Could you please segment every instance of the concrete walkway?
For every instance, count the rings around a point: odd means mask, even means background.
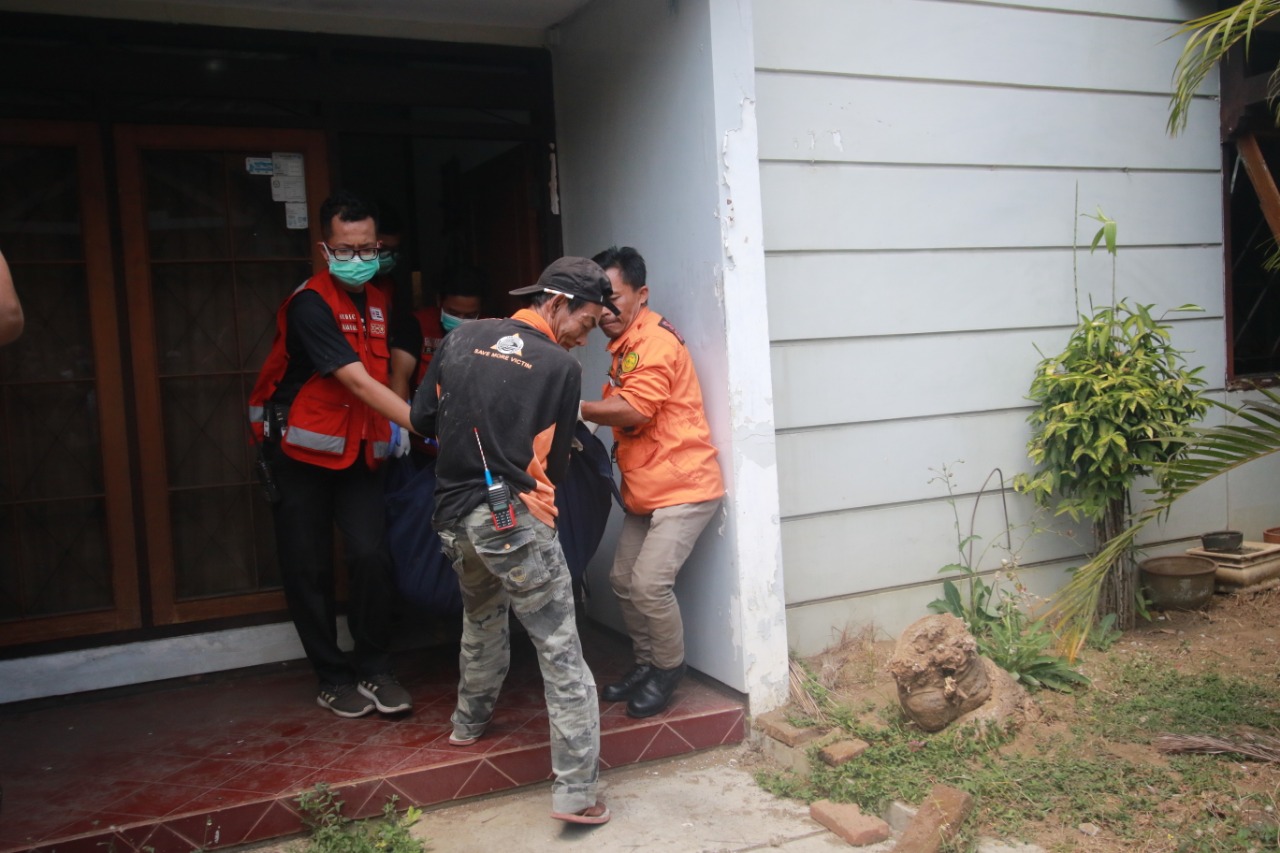
[[[719,748],[688,756],[611,770],[602,775],[602,795],[614,815],[608,824],[591,828],[570,826],[550,818],[549,784],[428,812],[413,830],[436,853],[559,853],[576,850],[598,853],[633,853],[644,850],[714,853],[776,849],[791,853],[829,853],[852,848],[809,818],[806,804],[777,798],[757,787],[752,773],[760,760],[747,746]]]
[[[758,752],[746,744],[712,749],[700,753],[606,771],[602,776],[602,795],[614,815],[608,824],[597,827],[570,826],[550,818],[550,784],[546,783],[427,811],[412,832],[434,853],[632,853],[654,850],[675,853],[741,853],[770,850],[786,853],[832,853],[855,850],[861,853],[890,853],[896,840],[854,848],[810,818],[807,804],[774,796],[757,786],[753,772],[772,765]],[[1045,853],[1040,847],[983,839],[978,846],[980,853]],[[302,843],[296,838],[242,848],[236,853],[296,853]]]
[[[549,783],[429,812],[412,831],[435,853],[632,853],[649,850],[676,853],[742,853],[775,849],[784,853],[832,853],[836,852],[891,853],[898,836],[878,844],[854,848],[810,818],[808,806],[798,801],[779,798],[761,789],[754,780],[755,770],[776,767],[748,743],[645,764],[628,766],[602,774],[602,794],[614,815],[607,825],[592,828],[568,826],[550,818]],[[1046,853],[1037,845],[983,838],[977,844],[978,853]]]

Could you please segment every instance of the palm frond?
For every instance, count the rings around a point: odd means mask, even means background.
[[[1173,78],[1174,83],[1167,129],[1171,136],[1185,128],[1193,98],[1208,75],[1227,55],[1231,49],[1243,42],[1247,53],[1253,32],[1263,23],[1280,13],[1280,0],[1245,0],[1237,4],[1185,23],[1172,37],[1189,36],[1175,67]],[[1273,78],[1271,87],[1273,93],[1280,81]]]
[[[1183,452],[1155,470],[1158,487],[1149,491],[1157,497],[1152,505],[1138,516],[1128,528],[1104,544],[1088,563],[1076,570],[1051,603],[1045,615],[1058,634],[1061,651],[1073,660],[1082,648],[1092,624],[1102,581],[1119,556],[1132,547],[1139,532],[1149,523],[1166,512],[1178,498],[1205,483],[1258,458],[1280,451],[1280,392],[1267,389],[1257,389],[1267,399],[1246,401],[1239,405],[1213,402],[1235,419],[1217,427],[1197,430],[1191,438],[1170,440],[1186,443]]]

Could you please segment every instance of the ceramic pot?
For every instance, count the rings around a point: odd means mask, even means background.
[[[1263,540],[1264,542],[1274,544],[1280,544],[1280,527],[1273,527],[1264,531]]]
[[[1208,603],[1214,593],[1216,566],[1213,560],[1203,557],[1183,555],[1144,559],[1139,565],[1141,583],[1152,606],[1157,609],[1168,610],[1196,610]]]

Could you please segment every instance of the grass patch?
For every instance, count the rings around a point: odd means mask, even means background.
[[[1190,755],[1165,757],[1150,749],[1150,738],[1161,732],[1224,734],[1246,727],[1272,732],[1280,727],[1280,690],[1214,673],[1184,675],[1165,662],[1143,657],[1111,668],[1106,689],[1059,698],[1061,710],[1072,718],[1057,726],[1030,724],[1017,734],[990,727],[925,734],[910,724],[895,706],[881,715],[885,725],[866,725],[852,708],[839,707],[830,694],[820,696],[825,724],[833,730],[821,743],[852,736],[871,745],[861,757],[838,768],[827,767],[812,746],[809,780],[787,772],[758,772],[757,782],[777,795],[811,801],[819,799],[856,803],[867,814],[883,814],[892,800],[919,804],[934,784],[946,784],[973,794],[977,808],[951,850],[974,850],[979,835],[1028,840],[1041,836],[1071,839],[1057,850],[1079,849],[1085,842],[1077,827],[1094,823],[1127,849],[1201,853],[1277,849],[1277,835],[1270,793],[1248,791],[1239,760],[1230,756]]]
[[[390,798],[384,806],[381,818],[361,820],[352,820],[342,815],[343,802],[327,784],[321,783],[311,790],[303,793],[296,800],[309,835],[302,848],[305,853],[423,853],[431,848],[412,836],[410,829],[422,816],[421,810],[411,806],[403,815],[397,813],[395,797]]]
[[[1117,667],[1113,674],[1111,696],[1102,701],[1089,697],[1097,709],[1100,722],[1112,728],[1112,736],[1147,744],[1153,736],[1166,732],[1180,734],[1228,735],[1243,727],[1266,731],[1280,730],[1280,689],[1237,678],[1226,678],[1215,672],[1185,675],[1166,664],[1147,656],[1140,656]]]

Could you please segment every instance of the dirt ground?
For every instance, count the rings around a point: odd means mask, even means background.
[[[1246,679],[1274,689],[1280,676],[1277,654],[1280,643],[1280,586],[1242,594],[1218,594],[1203,610],[1194,612],[1165,612],[1125,633],[1107,651],[1085,651],[1079,662],[1079,670],[1094,680],[1091,689],[1105,697],[1111,689],[1106,676],[1110,663],[1119,663],[1124,657],[1145,654],[1166,662],[1182,673],[1216,672],[1225,679]],[[821,682],[833,685],[841,700],[855,707],[871,702],[879,707],[897,704],[895,686],[883,667],[893,653],[894,640],[874,640],[866,632],[858,637],[846,636],[840,644],[808,661]],[[1041,690],[1033,695],[1039,718],[1023,725],[1015,741],[1002,749],[1033,753],[1067,732],[1076,732],[1085,724],[1076,698]],[[1223,791],[1211,802],[1198,797],[1165,802],[1166,817],[1176,817],[1179,810],[1230,810],[1244,793],[1261,793],[1280,801],[1280,764],[1244,760],[1226,754],[1218,760],[1235,762],[1242,773],[1236,791]],[[1051,850],[1086,850],[1107,853],[1177,849],[1167,836],[1135,848],[1134,840],[1107,839],[1105,831],[1088,836],[1075,826],[1043,826],[1027,840]],[[1119,742],[1100,736],[1089,739],[1097,755],[1113,755],[1129,762],[1168,766],[1167,757],[1150,745]]]

